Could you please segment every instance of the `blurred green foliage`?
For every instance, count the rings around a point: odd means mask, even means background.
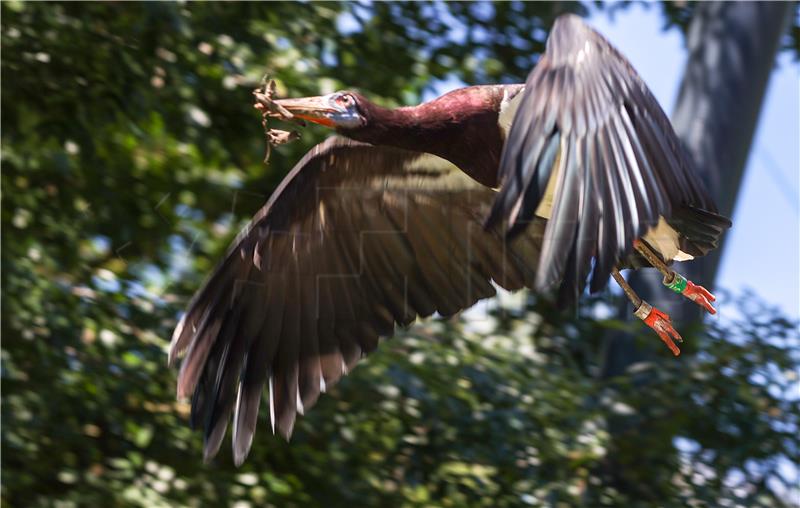
[[[2,3],[2,8],[2,390],[2,502],[4,506],[575,506],[782,506],[796,493],[788,483],[798,451],[797,371],[799,360],[796,326],[747,295],[726,301],[722,319],[693,335],[678,361],[659,350],[660,363],[635,365],[625,377],[601,379],[603,336],[629,325],[606,318],[613,296],[585,302],[576,315],[556,315],[545,301],[526,300],[512,309],[494,310],[484,323],[428,322],[401,334],[359,367],[299,422],[291,446],[270,434],[265,413],[249,461],[237,471],[224,451],[213,464],[201,464],[201,436],[187,428],[187,406],[174,400],[175,372],[166,367],[166,345],[178,313],[236,233],[305,150],[328,133],[307,129],[303,141],[274,150],[270,165],[263,165],[263,133],[249,93],[266,71],[280,81],[283,95],[301,96],[355,85],[386,105],[415,103],[432,81],[455,77],[471,83],[522,80],[539,55],[553,17],[567,10],[582,12],[581,5],[532,3],[471,4],[461,3]],[[634,326],[645,344],[661,347],[649,334]],[[681,24],[673,5],[664,11]]]

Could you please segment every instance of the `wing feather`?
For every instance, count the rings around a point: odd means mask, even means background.
[[[572,14],[557,19],[548,39],[546,51],[529,76],[502,155],[499,173],[502,186],[487,221],[489,227],[506,220],[508,237],[513,237],[523,231],[535,212],[550,220],[546,227],[542,254],[537,267],[536,288],[540,290],[558,284],[561,303],[572,302],[583,289],[593,268],[590,290],[598,291],[605,285],[611,270],[632,253],[633,242],[643,236],[663,218],[676,228],[680,221],[670,222],[676,210],[689,207],[706,211],[716,217],[714,204],[691,165],[666,116],[644,83],[624,57],[605,39]],[[558,179],[550,210],[547,184],[555,173]],[[549,150],[553,138],[558,139],[559,157],[554,161]],[[683,241],[695,247],[683,234]]]
[[[250,301],[250,307],[253,312],[269,309],[267,317],[262,320],[262,325],[252,337],[240,383],[236,407],[233,436],[234,460],[237,466],[242,464],[250,449],[255,431],[260,403],[271,366],[276,353],[278,342],[275,338],[280,336],[284,298],[278,293],[281,285],[274,274],[266,273],[263,276],[264,285],[260,288],[264,295],[264,301]],[[244,333],[249,333],[251,329],[247,328]]]
[[[204,458],[211,459],[217,452],[233,413],[233,461],[240,466],[252,446],[262,393],[268,386],[270,419],[273,430],[289,439],[298,414],[307,411],[325,389],[333,385],[399,324],[405,325],[435,312],[451,315],[494,293],[493,281],[512,290],[532,285],[536,275],[529,263],[538,259],[545,223],[534,218],[535,226],[509,244],[500,230],[481,227],[496,193],[474,181],[451,164],[430,155],[362,144],[333,138],[313,149],[293,170],[239,236],[221,264],[194,298],[172,337],[171,359],[184,352],[178,383],[178,396],[192,396],[192,423],[205,429]]]

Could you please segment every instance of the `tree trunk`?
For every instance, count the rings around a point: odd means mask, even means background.
[[[687,35],[688,59],[673,118],[673,125],[723,215],[732,215],[769,77],[782,36],[794,10],[794,3],[742,3],[715,2],[697,4]],[[611,438],[608,466],[617,488],[638,499],[656,499],[669,493],[659,491],[664,484],[640,473],[649,469],[641,450],[644,445],[660,451],[657,455],[668,461],[673,455],[672,436],[661,435],[655,440],[642,434],[657,432],[657,425],[632,416],[610,415],[607,422]],[[659,272],[652,269],[636,271],[628,280],[642,298],[670,315],[679,330],[687,331],[688,322],[700,319],[699,307],[667,290],[662,284]],[[653,352],[664,347],[653,332],[652,347],[638,348],[633,338],[626,334],[614,334],[607,339],[602,375],[607,378],[621,375],[633,364],[647,359],[651,354],[667,355],[666,351]],[[675,268],[700,284],[710,288],[713,284],[723,244],[717,251],[706,257]],[[622,319],[634,319],[627,299],[620,309]],[[641,373],[632,381],[646,389],[650,376]]]
[[[735,204],[766,88],[780,43],[796,6],[791,2],[702,2],[697,5],[687,33],[687,50],[689,55],[672,122],[678,136],[683,142],[719,208],[720,214],[731,217]],[[684,299],[678,299],[661,284],[661,275],[655,270],[640,270],[631,275],[630,282],[642,298],[672,316],[677,328],[700,317],[699,307]],[[638,349],[630,336],[619,334],[609,338],[606,345],[603,375],[609,377],[622,374],[631,364],[644,359],[644,352]],[[675,267],[703,286],[712,287],[725,239],[719,249],[702,259]],[[624,318],[630,318],[632,310],[626,304],[621,311]]]

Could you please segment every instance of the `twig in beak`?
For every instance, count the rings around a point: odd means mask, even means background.
[[[300,137],[298,131],[288,131],[268,128],[268,118],[274,117],[287,121],[295,121],[303,126],[306,124],[301,120],[295,119],[293,114],[272,100],[276,90],[275,80],[268,80],[265,75],[262,79],[263,87],[253,91],[256,101],[254,107],[262,112],[262,125],[264,130],[267,143],[264,164],[268,163],[269,158],[271,154],[272,146],[276,146],[285,144],[297,139]]]
[[[264,163],[268,163],[269,156],[271,152],[271,147],[286,144],[299,138],[300,136],[297,131],[288,131],[276,129],[265,129],[267,141],[267,150],[265,156]]]

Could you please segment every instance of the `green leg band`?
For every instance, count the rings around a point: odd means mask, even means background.
[[[687,286],[687,280],[683,276],[676,272],[673,272],[673,278],[671,282],[667,282],[666,276],[663,281],[662,281],[664,285],[676,293],[680,294],[684,291]]]

